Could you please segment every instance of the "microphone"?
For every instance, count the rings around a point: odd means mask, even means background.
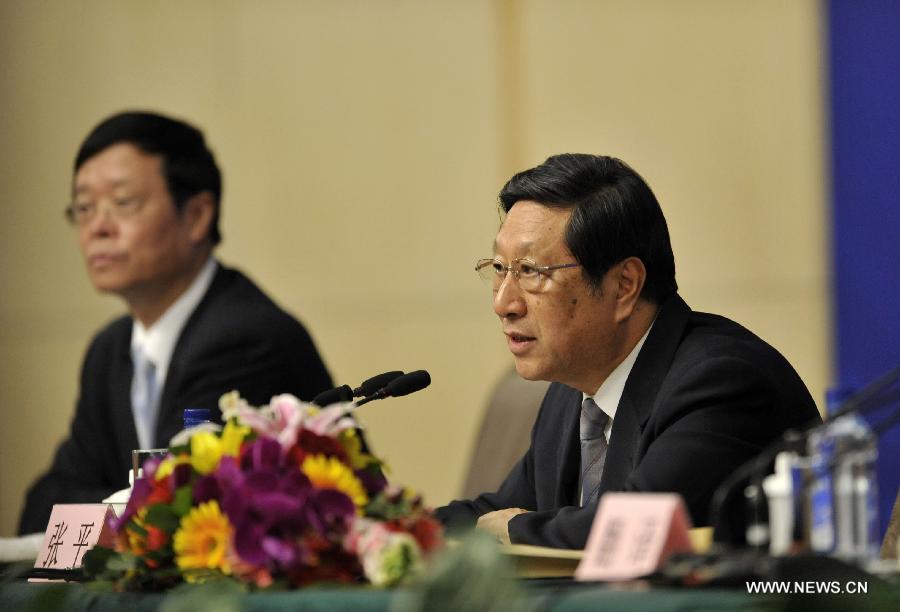
[[[372,377],[362,382],[359,386],[352,390],[353,397],[363,397],[371,395],[383,388],[390,383],[404,374],[402,371],[390,371]]]
[[[371,394],[355,402],[356,407],[360,406],[372,401],[389,397],[397,397],[407,395],[425,388],[431,383],[431,378],[428,372],[424,370],[417,370],[397,377],[382,388]]]
[[[383,388],[392,381],[403,375],[403,371],[390,371],[370,378],[363,382],[360,386],[355,389],[351,389],[350,385],[342,385],[322,392],[312,399],[311,403],[324,407],[336,403],[347,402],[352,401],[354,397],[367,396],[372,394]]]
[[[341,385],[341,386],[322,392],[312,399],[311,403],[315,404],[320,407],[324,407],[336,403],[352,401],[354,394],[352,389],[347,385]]]

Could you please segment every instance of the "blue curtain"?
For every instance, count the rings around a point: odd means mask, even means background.
[[[836,364],[837,383],[843,390],[857,389],[900,364],[900,2],[893,0],[829,0],[828,11],[832,165],[832,228]],[[900,427],[895,427],[880,437],[878,472],[881,525],[883,535],[900,481]],[[883,419],[887,410],[867,417],[874,425]]]

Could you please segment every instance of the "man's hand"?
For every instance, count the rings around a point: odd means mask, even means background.
[[[484,514],[478,518],[476,527],[489,533],[496,537],[500,543],[506,544],[510,544],[510,540],[508,528],[508,523],[512,517],[529,511],[519,508],[507,508]]]

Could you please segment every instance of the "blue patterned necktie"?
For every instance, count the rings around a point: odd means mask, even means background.
[[[131,388],[131,400],[133,416],[138,438],[139,448],[144,449],[153,448],[157,411],[157,400],[156,367],[146,356],[141,347],[135,346],[132,351],[134,369]]]
[[[609,416],[602,411],[592,398],[588,397],[583,401],[580,420],[581,470],[582,495],[581,502],[582,507],[592,501],[598,491],[605,461],[608,445],[604,432],[606,426],[609,421]]]

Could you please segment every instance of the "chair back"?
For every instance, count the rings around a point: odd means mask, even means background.
[[[488,402],[476,440],[461,498],[472,499],[482,493],[495,491],[530,445],[530,435],[539,408],[550,383],[542,381],[528,381],[521,378],[513,368],[504,374],[495,387]]]

